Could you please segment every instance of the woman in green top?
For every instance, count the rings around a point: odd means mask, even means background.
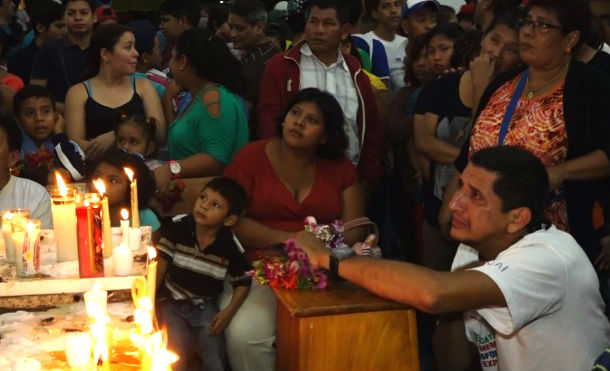
[[[176,84],[188,90],[192,97],[190,104],[181,115],[175,118],[168,129],[168,141],[170,161],[167,166],[162,166],[155,170],[155,178],[158,190],[165,191],[171,180],[178,177],[187,178],[219,175],[240,148],[248,142],[248,126],[245,108],[241,95],[245,93],[245,81],[241,72],[241,64],[231,53],[224,42],[200,27],[184,31],[180,36],[173,50],[169,66]]]

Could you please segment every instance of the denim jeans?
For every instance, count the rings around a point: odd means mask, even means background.
[[[198,344],[197,350],[202,362],[201,368],[206,371],[224,371],[226,363],[224,333],[217,336],[208,336],[209,326],[213,318],[219,312],[217,300],[209,300],[199,305],[194,305],[188,301],[177,301],[169,298],[158,303],[158,308],[161,312],[164,323],[167,329],[168,339],[168,348],[179,355],[180,359],[172,365],[173,371],[186,370],[188,361],[196,343]]]

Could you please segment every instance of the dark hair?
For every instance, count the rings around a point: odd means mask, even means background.
[[[437,14],[437,24],[445,24],[450,23],[451,17],[452,15],[457,17],[456,13],[453,7],[445,5],[439,5],[438,11]]]
[[[210,33],[215,34],[218,29],[226,22],[228,21],[229,12],[226,6],[218,4],[211,8],[208,12],[208,17],[207,28]]]
[[[379,6],[380,1],[378,0],[365,0],[364,5],[365,11],[368,16],[372,16],[372,12],[378,8]]]
[[[119,128],[125,125],[132,125],[139,128],[144,134],[147,142],[155,142],[155,134],[158,123],[156,119],[152,117],[146,117],[142,115],[137,114],[131,115],[123,114],[120,116],[120,120],[115,129],[115,135],[118,135]]]
[[[0,61],[2,62],[6,61],[6,59],[10,46],[8,43],[7,36],[3,33],[5,32],[0,32]]]
[[[116,23],[106,24],[100,25],[94,30],[90,41],[90,45],[89,49],[90,53],[90,62],[88,70],[83,81],[93,77],[99,73],[101,58],[101,53],[102,49],[106,49],[111,52],[112,52],[120,39],[126,32],[133,33],[129,27]]]
[[[242,186],[234,180],[229,178],[220,176],[212,179],[204,186],[203,190],[210,189],[218,192],[227,201],[229,210],[227,215],[241,215],[247,204],[247,195]]]
[[[134,178],[137,179],[138,200],[138,204],[141,209],[146,208],[153,194],[155,187],[155,181],[152,173],[141,158],[117,148],[111,148],[103,154],[100,158],[89,170],[88,178],[91,180],[92,175],[100,164],[104,163],[121,170],[124,175],[123,168],[127,167],[134,171]],[[128,196],[130,196],[130,190],[128,190]]]
[[[64,18],[64,11],[63,7],[59,4],[52,0],[39,0],[34,3],[31,9],[28,8],[28,12],[31,18],[31,25],[33,29],[36,36],[40,33],[39,32],[36,27],[39,23],[48,29],[51,24],[56,21]]]
[[[543,212],[546,206],[549,189],[549,180],[545,166],[535,155],[525,149],[513,146],[488,147],[473,154],[469,161],[475,166],[496,173],[497,177],[493,185],[493,191],[502,201],[501,211],[505,213],[516,208],[525,207],[530,209],[532,217],[528,227],[536,227],[542,222]]]
[[[143,54],[146,53],[151,54],[154,47],[154,41],[157,32],[157,28],[150,20],[144,19],[133,21],[127,24],[129,28],[134,35],[135,41],[135,47],[139,54],[139,58],[142,58]]]
[[[469,29],[464,31],[460,38],[454,43],[453,52],[450,63],[453,68],[463,67],[468,68],[470,61],[474,59],[480,53],[481,47],[482,33],[475,29]]]
[[[175,18],[179,18],[184,16],[191,26],[194,27],[198,26],[199,22],[200,14],[200,6],[198,0],[165,0],[160,4],[159,9],[159,13],[162,15],[169,15]]]
[[[259,0],[232,0],[230,7],[229,12],[243,18],[250,24],[254,26],[259,22],[266,24],[267,22],[267,11],[264,3]]]
[[[22,105],[25,100],[33,97],[38,98],[47,98],[49,99],[54,110],[56,109],[56,103],[54,98],[50,91],[46,88],[38,85],[26,85],[14,95],[13,102],[12,106],[14,115],[18,117],[20,113]]]
[[[350,2],[345,0],[311,0],[308,6],[306,13],[306,19],[308,19],[312,10],[314,6],[321,10],[330,9],[334,9],[336,12],[338,20],[341,25],[348,23],[353,23],[353,18],[352,11],[350,8]]]
[[[92,13],[95,9],[94,0],[63,0],[63,5],[64,9],[66,8],[69,3],[74,2],[82,1],[87,3]]]
[[[500,25],[504,25],[514,30],[518,30],[518,26],[519,20],[525,16],[524,8],[520,7],[518,7],[511,9],[507,9],[504,13],[494,16],[492,22],[485,32],[485,35],[492,31],[496,26]]]
[[[580,37],[576,45],[577,46],[581,45],[589,36],[589,30],[592,20],[592,13],[589,4],[583,0],[530,0],[529,5],[530,9],[533,7],[540,7],[555,14],[560,24],[563,28],[561,32],[565,34],[574,31],[580,31]]]
[[[494,17],[498,17],[512,10],[519,8],[524,8],[523,3],[526,1],[520,0],[492,0],[491,9],[492,14]]]
[[[413,38],[411,38],[406,48],[405,67],[405,83],[414,86],[419,86],[424,82],[418,80],[413,69],[413,65],[417,60],[422,51],[426,48],[427,41],[426,34],[421,34]]]
[[[243,76],[241,63],[232,55],[224,41],[212,35],[209,31],[203,28],[194,28],[183,31],[175,44],[176,56],[185,55],[194,67],[198,76],[207,80],[221,84],[234,93],[243,96],[246,90],[246,82]]]
[[[324,121],[324,132],[327,138],[325,143],[321,144],[318,149],[317,155],[322,158],[335,159],[343,157],[348,144],[347,137],[344,131],[344,117],[342,109],[338,102],[331,94],[322,91],[316,88],[307,88],[298,92],[288,103],[278,123],[277,130],[279,136],[282,137],[282,130],[283,120],[295,105],[304,102],[311,102],[316,104],[322,113]]]
[[[23,135],[21,130],[13,118],[0,113],[0,127],[6,134],[9,151],[20,151],[23,139]]]

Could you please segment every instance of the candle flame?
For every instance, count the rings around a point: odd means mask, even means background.
[[[13,218],[13,214],[9,211],[7,211],[4,215],[4,219],[6,219],[6,221],[11,221]]]
[[[28,221],[26,228],[28,232],[32,232],[34,229],[34,223],[32,221]]]
[[[97,203],[101,200],[99,200],[99,196],[97,194],[93,194],[92,196],[91,194],[90,201],[92,203]]]
[[[94,186],[98,191],[102,197],[105,196],[106,192],[106,188],[104,182],[102,181],[103,180],[99,178],[92,181]]]
[[[129,213],[127,209],[123,208],[122,210],[121,208],[121,214],[122,220],[127,220],[129,217]]]
[[[96,321],[90,326],[90,331],[95,341],[94,354],[94,361],[96,364],[101,357],[103,363],[108,360],[108,347],[106,341],[106,336],[107,330],[106,323],[109,322],[109,318],[105,316],[100,306],[95,303],[86,303],[86,310],[88,315]]]
[[[96,282],[93,286],[91,290],[91,291],[96,292],[100,292],[101,290],[101,284],[100,282]]]
[[[151,261],[156,258],[157,254],[156,249],[154,247],[150,246],[148,248],[148,257],[150,261]]]
[[[124,167],[124,170],[128,177],[131,183],[134,179],[134,173],[130,168]]]
[[[67,192],[68,190],[66,185],[63,179],[60,174],[56,171],[55,174],[59,191],[62,197],[63,197],[67,196]]]

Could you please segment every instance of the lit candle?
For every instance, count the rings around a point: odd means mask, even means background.
[[[60,262],[75,260],[78,258],[77,236],[76,227],[77,223],[76,216],[76,189],[68,189],[61,176],[56,171],[58,190],[51,192],[52,202],[52,217],[53,221],[55,238],[57,249],[57,261]]]
[[[96,317],[96,313],[92,312],[91,308],[99,308],[105,317],[107,310],[107,291],[101,290],[101,286],[99,282],[94,284],[91,290],[84,293],[84,297],[86,308],[87,313],[89,317]]]
[[[129,276],[132,271],[133,260],[131,250],[126,244],[122,243],[119,246],[113,249],[113,253],[114,271],[115,275],[120,276]]]
[[[130,243],[129,230],[129,213],[126,209],[122,209],[121,212],[121,219],[120,224],[122,236],[122,243],[129,247]]]
[[[112,232],[111,228],[109,208],[108,199],[106,195],[106,188],[104,183],[101,179],[97,179],[93,181],[95,187],[101,195],[102,215],[102,224],[103,246],[103,252],[104,258],[109,258],[112,254]]]
[[[79,274],[80,278],[104,277],[104,268],[102,238],[102,225],[100,213],[100,199],[98,193],[89,193],[84,196],[84,200],[76,208],[79,270]]]
[[[152,312],[154,316],[155,310],[155,302],[156,286],[157,260],[156,258],[157,254],[155,248],[149,245],[148,252],[148,260],[149,260],[147,272],[147,293],[150,299],[152,306]]]
[[[123,168],[128,177],[130,181],[131,206],[132,226],[134,228],[139,228],[140,226],[138,200],[137,179],[135,179],[134,174],[132,170],[128,168]]]
[[[15,251],[15,262],[18,277],[26,277],[34,275],[40,270],[40,228],[41,224],[40,220],[32,219],[21,219],[18,224],[14,225],[12,234],[13,244]]]
[[[29,210],[23,209],[13,209],[2,211],[2,231],[4,239],[5,245],[5,255],[7,262],[11,263],[15,263],[14,248],[12,240],[13,222],[18,222],[20,219],[29,217]]]
[[[76,368],[80,368],[90,364],[91,362],[91,340],[89,334],[82,332],[74,332],[72,333],[68,333],[65,339],[64,344],[66,359],[70,367]]]

